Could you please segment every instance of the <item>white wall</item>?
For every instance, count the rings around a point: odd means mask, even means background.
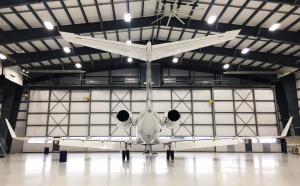
[[[153,89],[153,108],[161,115],[168,109],[172,108],[178,110],[181,114],[181,126],[173,130],[163,128],[161,135],[167,137],[175,136],[179,137],[204,136],[220,136],[255,136],[278,135],[277,130],[274,99],[274,94],[272,89],[250,89],[209,88],[205,89]],[[126,109],[131,110],[136,117],[140,111],[145,108],[145,94],[144,90],[136,89],[91,89],[89,90],[30,90],[29,95],[29,106],[26,132],[26,136],[44,137],[45,136],[80,136],[84,137],[91,136],[107,136],[118,137],[135,136],[135,132],[134,128],[127,130],[118,129],[115,123],[115,116],[119,110]],[[43,144],[29,144],[25,143],[23,146],[23,152],[30,152],[41,151]],[[83,149],[79,148],[61,147],[73,151],[95,151],[95,149]],[[243,145],[237,145],[234,150],[239,153],[244,151]],[[23,131],[25,123],[19,123],[16,130]],[[214,151],[214,147],[213,148],[198,149],[195,151]],[[227,151],[227,147],[217,147],[216,151]],[[133,150],[142,150],[144,147],[133,147]],[[164,150],[164,147],[153,147],[158,150]],[[26,119],[24,113],[20,113],[20,117]],[[209,100],[214,100],[213,104],[209,103]],[[19,107],[26,108],[24,104]],[[86,100],[88,95],[91,100]]]

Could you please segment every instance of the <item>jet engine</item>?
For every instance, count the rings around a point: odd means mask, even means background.
[[[163,117],[162,122],[167,128],[172,129],[176,128],[179,124],[179,120],[181,116],[180,117],[179,111],[171,109],[173,110],[168,110],[165,112]]]
[[[133,122],[133,117],[131,112],[126,110],[123,110],[119,111],[116,117],[117,117],[117,126],[122,129],[126,129],[130,128]]]

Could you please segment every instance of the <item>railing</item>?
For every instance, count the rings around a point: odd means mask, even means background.
[[[6,156],[6,152],[7,148],[6,144],[1,134],[0,135],[0,158],[4,158]]]

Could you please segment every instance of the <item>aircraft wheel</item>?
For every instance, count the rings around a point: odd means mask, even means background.
[[[130,151],[128,149],[126,152],[126,157],[128,161],[130,157]]]
[[[174,160],[174,151],[170,151],[171,156],[171,160]]]
[[[125,160],[126,151],[122,151],[122,159]]]
[[[170,150],[167,150],[167,155],[166,153],[167,157],[167,160],[169,160],[170,156]]]

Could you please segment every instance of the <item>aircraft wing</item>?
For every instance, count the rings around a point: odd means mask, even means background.
[[[209,46],[219,43],[220,43],[234,39],[239,33],[242,30],[234,30],[232,31],[228,31],[222,34],[214,35],[201,38],[192,39],[174,42],[162,44],[154,45],[152,47],[151,61],[157,60],[163,58],[176,55],[185,52]]]
[[[58,138],[54,141],[59,141],[59,145],[64,146],[82,147],[93,148],[103,149],[118,150],[123,150],[125,147],[125,143],[129,143],[135,145],[136,143],[135,141],[128,139],[130,140],[105,140],[85,139],[70,139]],[[30,140],[37,141],[51,141],[54,139],[48,138],[39,138],[17,137],[8,120],[9,119],[5,119],[10,133],[12,138],[18,140],[26,141]]]
[[[236,137],[220,138],[200,139],[176,139],[160,140],[161,143],[171,143],[171,149],[174,150],[194,149],[197,148],[210,147],[219,146],[232,145],[239,144],[238,140],[243,139],[251,139],[280,138],[285,138],[290,127],[293,117],[290,117],[290,118],[281,135],[279,136],[264,136],[244,137]]]
[[[145,61],[147,60],[146,57],[147,57],[146,52],[146,45],[142,45],[131,43],[130,44],[123,42],[113,41],[104,39],[100,39],[91,37],[76,35],[72,33],[64,32],[59,32],[66,41],[89,47],[109,52],[114,53],[133,58]]]

